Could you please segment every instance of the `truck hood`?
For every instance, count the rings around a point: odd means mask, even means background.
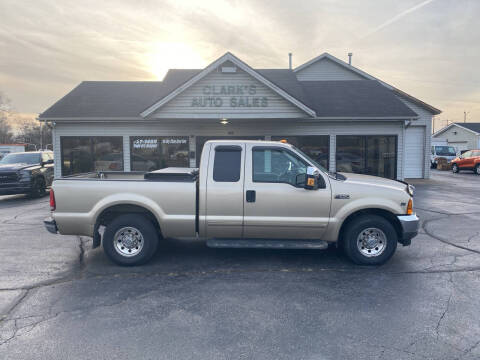
[[[40,165],[36,165],[21,163],[18,163],[14,164],[0,164],[0,172],[7,172],[16,171],[33,168],[37,167]]]
[[[381,177],[366,175],[351,173],[340,173],[346,177],[345,183],[360,184],[364,185],[388,187],[389,188],[401,190],[405,190],[407,186],[406,184],[399,181],[389,179]]]

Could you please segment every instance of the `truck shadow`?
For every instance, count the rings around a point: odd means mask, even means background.
[[[85,258],[87,272],[98,274],[171,274],[186,275],[196,273],[268,272],[302,272],[329,271],[342,272],[363,269],[375,270],[380,267],[358,266],[349,261],[340,250],[333,246],[326,250],[293,250],[287,249],[283,250],[271,249],[228,249],[208,248],[203,241],[162,240],[157,252],[151,260],[145,265],[132,267],[124,267],[118,266],[109,261],[101,248],[91,251],[87,251]]]

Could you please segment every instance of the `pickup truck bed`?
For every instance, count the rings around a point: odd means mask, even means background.
[[[156,215],[164,236],[178,238],[195,237],[196,199],[196,182],[198,175],[198,170],[189,168],[168,168],[148,173],[134,172],[108,172],[88,173],[65,177],[55,180],[55,186],[54,190],[56,199],[68,199],[75,193],[75,201],[57,201],[56,205],[55,218],[59,232],[66,235],[79,235],[92,236],[97,218],[101,215],[102,211],[116,205],[136,205],[140,204]],[[168,226],[162,228],[164,222],[168,222]],[[181,196],[174,196],[181,191]]]

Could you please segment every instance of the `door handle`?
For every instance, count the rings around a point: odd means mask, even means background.
[[[249,202],[255,202],[256,200],[256,191],[254,190],[247,190],[246,193],[246,201]]]

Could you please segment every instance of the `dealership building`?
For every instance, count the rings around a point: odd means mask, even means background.
[[[410,178],[428,178],[430,169],[431,118],[441,111],[329,54],[325,53],[295,68],[281,69],[254,69],[231,53],[227,53],[203,69],[170,69],[162,81],[84,81],[38,117],[52,126],[56,177],[92,171],[146,171],[166,167],[198,167],[202,145],[209,139],[256,139],[275,140],[286,139],[329,170],[361,173],[399,179]]]

